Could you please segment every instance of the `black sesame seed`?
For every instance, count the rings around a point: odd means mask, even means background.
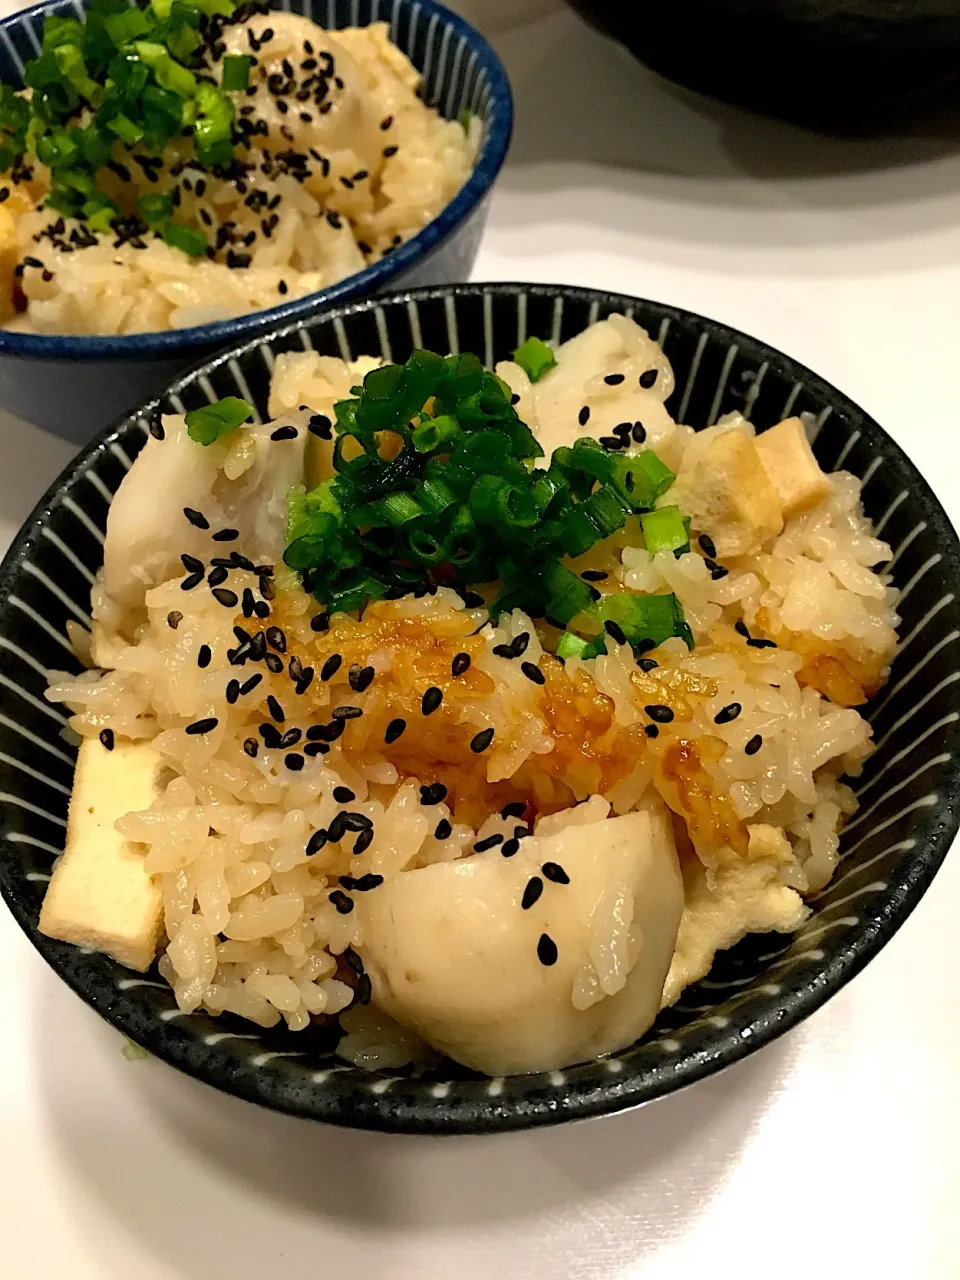
[[[563,867],[559,864],[552,861],[547,861],[541,868],[544,876],[553,883],[566,885],[570,883],[570,877]]]
[[[758,649],[777,648],[776,642],[765,638],[751,638],[747,640],[748,646]]]
[[[336,673],[342,665],[342,656],[339,654],[332,654],[324,663],[320,673],[320,679],[325,682],[330,680]]]
[[[473,846],[473,851],[477,853],[481,853],[489,850],[503,843],[504,836],[500,833],[495,833],[477,842]]]
[[[468,653],[462,652],[456,655],[452,661],[451,670],[454,677],[457,677],[465,673],[471,665],[471,658]]]
[[[319,852],[328,843],[328,833],[326,829],[319,829],[314,831],[307,843],[305,851],[308,856],[312,856]]]
[[[290,677],[294,682],[298,682],[302,678],[303,672],[302,662],[297,655],[292,655],[289,660],[288,667],[288,673]]]
[[[114,731],[109,728],[105,728],[99,732],[99,740],[106,750],[111,751],[114,749],[115,743]]]
[[[649,369],[639,376],[639,385],[645,389],[651,389],[655,384],[658,377],[658,370],[654,369]]]
[[[434,832],[434,838],[440,841],[444,841],[448,839],[452,832],[452,826],[450,822],[447,818],[443,818],[437,825]]]
[[[212,569],[207,578],[208,585],[212,588],[218,587],[225,582],[228,576],[228,572],[227,568],[221,565]]]
[[[240,695],[244,696],[251,692],[262,680],[262,673],[256,673],[247,680],[240,688]]]
[[[178,610],[171,610],[166,617],[167,624],[171,629],[176,630],[184,615]]]
[[[345,786],[339,785],[333,789],[333,798],[340,804],[350,803],[356,799],[355,793],[349,788]]]
[[[288,285],[284,280],[280,280],[277,287],[278,291],[281,295],[286,295],[288,291]]]
[[[406,721],[401,718],[396,718],[391,720],[386,729],[384,736],[385,743],[390,744],[397,740],[403,733],[406,728]]]
[[[330,616],[328,612],[322,612],[313,616],[310,621],[311,629],[315,632],[323,632],[328,630]]]
[[[532,662],[528,661],[521,662],[521,670],[525,677],[537,685],[545,685],[545,676],[538,666]]]
[[[224,528],[212,534],[212,540],[218,542],[225,542],[234,541],[239,538],[239,531],[234,528]]]
[[[259,732],[263,741],[265,746],[272,750],[280,749],[281,740],[281,735],[274,725],[268,722],[264,722],[259,725]]]
[[[490,745],[494,736],[494,729],[491,727],[481,731],[474,736],[470,744],[470,748],[473,753],[479,754],[486,750]]]
[[[717,555],[716,547],[711,537],[706,534],[700,534],[698,538],[698,544],[708,558],[715,560]]]
[[[233,679],[228,682],[225,692],[226,701],[230,705],[234,705],[237,701],[240,695],[240,681]]]
[[[183,553],[180,558],[185,569],[190,573],[204,572],[204,565],[202,561],[191,555]]]
[[[624,448],[625,442],[622,438],[610,435],[600,437],[598,442],[605,448],[609,450],[619,450]]]
[[[369,847],[372,842],[374,833],[371,827],[360,832],[354,845],[353,850],[353,855],[359,855],[365,852]],[[376,881],[377,884],[382,883],[382,877],[371,875],[371,879]],[[362,885],[364,889],[376,887],[373,883]],[[364,881],[368,877],[362,877]]]
[[[330,749],[326,743],[322,742],[310,742],[304,749],[304,755],[311,757],[328,753]]]
[[[363,692],[369,687],[373,680],[376,672],[372,666],[361,667],[355,663],[351,668],[349,673],[348,680],[351,688],[356,692]]]
[[[186,726],[185,731],[188,735],[200,735],[208,733],[218,726],[218,719],[213,717],[198,720]]]
[[[397,154],[399,148],[394,144],[383,149],[382,154],[384,158],[390,158],[396,154]]]
[[[500,851],[502,856],[506,858],[514,856],[519,850],[519,840],[516,838],[512,838],[505,841],[502,845]]]
[[[539,899],[542,894],[544,886],[543,879],[539,876],[533,876],[528,881],[524,889],[521,901],[521,909],[526,910],[530,909]]]
[[[632,439],[639,444],[643,444],[646,440],[647,435],[645,427],[640,421],[636,421],[633,425],[631,433]]]
[[[256,604],[252,591],[248,586],[243,591],[241,597],[241,607],[244,618],[249,618],[254,615]]]
[[[436,686],[432,686],[424,692],[421,701],[421,711],[424,716],[428,716],[437,710],[441,704],[443,697],[442,690]]]
[[[557,946],[551,937],[548,934],[544,933],[540,935],[537,946],[537,953],[540,963],[546,967],[550,967],[556,963],[558,956]]]
[[[421,805],[429,806],[441,803],[447,797],[447,787],[443,784],[438,782],[432,784],[420,787],[420,801]]]
[[[313,414],[309,420],[308,429],[311,433],[323,439],[332,439],[332,425],[329,417],[322,414]]]
[[[659,727],[655,724],[650,724],[645,727],[644,732],[648,738],[655,738],[659,736]]]
[[[605,383],[612,386],[619,385],[624,382],[624,375],[621,373],[613,373],[611,374],[605,375],[604,380]]]
[[[286,767],[292,771],[296,772],[303,769],[305,762],[304,755],[297,753],[290,753],[285,756],[284,761]]]
[[[199,649],[197,657],[197,665],[201,668],[206,668],[210,664],[212,657],[212,652],[210,648],[207,644],[202,644]]]
[[[740,715],[742,708],[739,702],[734,702],[723,707],[714,717],[714,723],[721,725],[729,723],[736,719]]]
[[[280,653],[286,653],[287,646],[287,642],[285,634],[282,629],[276,626],[270,626],[265,630],[266,642]]]
[[[742,619],[738,619],[735,625],[735,629],[740,635],[749,640],[750,634],[745,624]]]
[[[361,708],[353,705],[343,705],[333,709],[331,715],[334,720],[345,721],[358,718],[362,716],[363,712]]]
[[[271,440],[276,441],[283,441],[296,439],[299,434],[297,428],[291,425],[287,425],[279,428],[271,433]]]
[[[510,646],[513,656],[518,657],[522,655],[526,650],[529,644],[530,636],[529,632],[523,632],[516,636],[511,643]]]
[[[282,674],[284,668],[282,660],[279,656],[273,653],[266,653],[263,659],[269,671],[274,674]]]
[[[328,895],[329,900],[340,914],[345,915],[351,913],[354,908],[354,901],[338,889],[333,891]]]
[[[348,811],[338,815],[334,821],[340,821],[345,832],[360,832],[373,829],[373,824],[370,818],[360,812]]]
[[[587,404],[581,407],[578,416],[578,421],[580,426],[584,426],[588,423],[590,416],[590,408]]]
[[[596,582],[606,580],[609,574],[605,571],[588,569],[581,572],[580,576],[584,581],[591,582]]]
[[[367,892],[380,886],[384,881],[384,876],[373,873],[367,873],[360,877],[356,877],[344,875],[339,877],[339,882],[341,886],[351,891]],[[359,852],[356,845],[353,853]]]
[[[248,757],[253,758],[257,756],[259,749],[259,744],[255,738],[249,737],[243,742],[243,750]]]
[[[270,694],[267,698],[267,707],[270,714],[276,722],[283,723],[285,720],[285,713],[283,708],[274,695]]]
[[[711,570],[711,578],[714,582],[720,580],[728,575],[730,571],[725,567],[721,566],[717,566]]]
[[[483,598],[479,593],[471,591],[462,592],[462,599],[465,607],[472,609],[481,607],[485,603]]]
[[[203,581],[204,573],[201,568],[183,579],[180,585],[182,590],[187,591],[191,590],[198,586]]]
[[[604,621],[604,629],[607,634],[619,644],[623,645],[627,643],[627,639],[622,629],[618,623],[610,618]]]
[[[763,745],[763,740],[761,735],[757,734],[752,737],[746,744],[744,749],[746,754],[751,756],[757,753]]]
[[[211,592],[213,596],[223,607],[236,608],[238,601],[238,597],[235,592],[226,588],[220,587],[215,589]]]
[[[389,115],[382,119],[379,126],[382,132],[388,130],[393,124],[393,115]]]
[[[280,749],[288,749],[298,744],[302,735],[300,728],[292,727],[281,736],[280,745]]]
[[[506,643],[502,643],[494,646],[492,651],[495,655],[511,661],[517,656],[514,652],[511,644]]]
[[[649,672],[657,668],[659,664],[653,658],[641,658],[637,660],[637,665],[642,672]]]
[[[662,704],[654,704],[643,707],[650,719],[659,723],[664,724],[671,722],[674,718],[674,712],[670,707]]]
[[[612,433],[622,440],[624,448],[629,441],[630,429],[630,423],[620,423],[612,429]]]
[[[202,530],[209,530],[209,523],[205,516],[199,511],[188,507],[184,507],[183,512],[188,521],[194,526]]]
[[[505,819],[512,817],[522,817],[526,808],[526,803],[522,801],[513,801],[504,806],[500,812],[500,816]]]
[[[298,696],[303,694],[308,690],[314,679],[315,672],[314,667],[311,666],[303,668],[300,676],[297,680],[295,686],[295,692]]]

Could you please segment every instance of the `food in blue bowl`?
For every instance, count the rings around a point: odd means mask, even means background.
[[[156,967],[182,1014],[231,1018],[296,1036],[339,1017],[338,1058],[365,1069],[425,1071],[442,1055],[491,1078],[561,1070],[628,1049],[726,951],[752,933],[794,934],[837,869],[840,832],[859,807],[851,784],[874,749],[864,705],[884,687],[897,644],[897,592],[885,567],[892,553],[864,515],[859,477],[821,466],[808,441],[815,425],[789,406],[758,435],[745,403],[692,429],[666,352],[625,309],[612,309],[563,343],[529,335],[491,367],[448,332],[449,355],[417,345],[401,364],[387,359],[380,341],[332,355],[304,349],[273,354],[264,409],[201,378],[174,412],[150,416],[148,438],[111,502],[90,630],[68,628],[87,669],[52,677],[46,700],[67,706],[80,744],[65,845],[38,918],[43,935],[100,950],[137,972]]]
[[[335,298],[378,289],[401,278],[463,277],[476,249],[484,197],[503,159],[510,132],[510,92],[493,52],[459,19],[434,5],[357,5],[300,6],[298,13],[256,2],[163,0],[132,8],[121,0],[94,0],[79,18],[74,7],[48,6],[5,21],[8,38],[0,49],[0,167],[0,352],[5,406],[80,439],[95,421],[126,407],[212,347]],[[67,413],[58,403],[59,377],[37,377],[42,360],[70,361],[79,392]]]

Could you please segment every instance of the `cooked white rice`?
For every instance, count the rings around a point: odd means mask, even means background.
[[[129,181],[105,171],[104,184],[123,210],[133,213],[139,195],[176,190],[177,221],[204,232],[216,247],[215,258],[192,258],[152,234],[125,240],[113,234],[93,236],[75,222],[39,206],[48,185],[41,165],[35,165],[30,181],[9,184],[11,195],[0,208],[0,293],[7,295],[0,313],[8,328],[28,333],[117,335],[177,329],[231,318],[311,294],[363,269],[421,230],[453,197],[469,175],[479,145],[480,121],[473,117],[467,129],[443,118],[416,95],[421,75],[389,38],[386,22],[328,33],[304,17],[273,10],[226,29],[227,52],[250,53],[246,34],[274,31],[254,70],[255,94],[233,94],[241,120],[264,123],[264,134],[249,134],[251,170],[242,181],[226,180],[205,172],[192,158],[189,141],[171,144],[159,169],[144,168],[135,158],[142,150],[115,144],[114,161],[129,173]],[[317,55],[332,51],[344,89],[332,92],[333,110],[322,115],[288,95],[296,110],[281,113],[266,81],[288,60],[295,65],[296,85],[308,79],[308,70],[300,70],[306,40]],[[285,153],[300,154],[310,175],[301,181]],[[14,266],[32,261],[20,274],[18,310],[14,310]],[[216,239],[221,228],[231,231],[229,243]]]
[[[55,679],[47,696],[70,705],[74,730],[89,738],[108,726],[123,739],[153,739],[172,771],[166,791],[149,810],[124,817],[121,832],[145,847],[147,869],[162,878],[166,942],[159,966],[183,1010],[229,1011],[260,1024],[303,1029],[314,1015],[345,1010],[356,979],[340,958],[364,942],[357,912],[341,915],[329,898],[340,874],[393,877],[413,867],[469,856],[475,841],[514,830],[499,810],[514,799],[534,806],[537,838],[570,824],[631,812],[656,791],[673,811],[687,902],[664,1002],[708,971],[714,952],[754,929],[795,929],[806,915],[802,895],[826,884],[836,866],[839,829],[857,804],[842,775],[856,773],[870,748],[870,726],[855,707],[884,681],[895,641],[895,593],[877,566],[889,556],[862,513],[858,480],[842,471],[832,477],[828,496],[750,554],[724,557],[727,575],[715,579],[695,538],[686,555],[646,552],[635,521],[570,565],[605,572],[613,590],[677,593],[697,645],[670,639],[652,655],[658,665],[643,671],[629,647],[610,640],[607,656],[562,664],[549,655],[554,629],[514,611],[494,625],[451,590],[369,605],[361,618],[336,614],[325,633],[310,628],[317,605],[295,586],[274,601],[272,621],[284,628],[289,656],[320,672],[332,654],[343,655],[340,670],[295,698],[288,673],[271,674],[232,706],[223,698],[236,617],[202,589],[184,595],[179,572],[146,593],[146,613],[133,615],[95,587],[92,661],[108,670]],[[673,423],[663,405],[673,379],[663,355],[634,322],[614,316],[561,349],[559,367],[534,388],[513,364],[498,368],[521,398],[518,410],[549,449],[583,434],[577,409],[591,406],[590,430],[601,436],[621,421],[644,421],[648,443],[682,476],[685,457],[729,430],[753,437],[752,426],[737,417],[699,434]],[[351,365],[305,352],[278,358],[269,405],[278,422],[304,426],[309,410],[327,412],[374,361]],[[243,740],[257,736],[271,692],[285,707],[284,731],[328,722],[332,708],[356,703],[364,715],[298,773],[284,766],[285,748],[245,755]],[[416,1039],[370,1006],[345,1013],[340,1053],[366,1066],[397,1066],[423,1052]],[[578,1009],[621,987],[637,954],[612,899],[592,922],[599,939],[594,966],[570,997]],[[354,832],[309,856],[307,842],[343,808],[332,792],[347,786],[375,834],[365,853],[353,854]],[[531,637],[524,657],[544,672],[542,687],[493,650],[522,633]],[[421,691],[433,683],[444,691],[442,707],[427,721],[417,710]],[[364,693],[350,688],[349,671],[370,663],[378,677]],[[449,790],[442,803],[424,807],[419,789],[441,780]],[[473,658],[467,678],[450,680],[450,657],[464,650]],[[387,747],[384,728],[399,714],[409,717],[408,733]],[[651,704],[671,709],[674,718],[647,737]],[[188,737],[184,724],[211,715],[219,721],[213,733]],[[479,756],[468,749],[473,734],[494,727],[492,748]],[[227,474],[236,473],[238,441],[218,445]],[[639,388],[637,374],[654,365],[661,373],[654,390]],[[258,586],[253,574],[236,573],[234,590]],[[203,643],[214,656],[204,670],[196,662]],[[441,818],[450,822],[449,838],[434,837]],[[610,371],[626,374],[618,387],[602,380]],[[185,613],[176,630],[167,623],[171,609]],[[167,436],[182,430],[182,421],[166,419]],[[777,641],[760,648],[746,638]]]

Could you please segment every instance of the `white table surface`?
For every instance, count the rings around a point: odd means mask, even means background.
[[[118,1037],[47,970],[5,912],[0,912],[0,962],[5,996],[0,1035],[0,1273],[14,1280],[256,1280],[344,1275],[351,1280],[677,1279],[702,1274],[746,1280],[855,1276],[936,1280],[960,1275],[960,1104],[960,1047],[953,972],[960,862],[954,854],[907,925],[866,972],[802,1027],[722,1076],[638,1112],[561,1129],[480,1139],[413,1139],[338,1131],[261,1111],[187,1079],[156,1060],[128,1062]],[[873,413],[908,450],[958,520],[960,230],[960,124],[945,118],[885,140],[834,143],[692,98],[663,84],[563,12],[502,39],[520,117],[511,158],[497,190],[476,278],[560,281],[615,288],[680,304],[756,333],[818,370]],[[70,455],[70,446],[0,414],[0,535],[5,543]]]

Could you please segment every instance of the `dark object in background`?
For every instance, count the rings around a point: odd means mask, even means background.
[[[652,69],[678,84],[734,103],[811,125],[855,125],[937,92],[960,80],[960,0],[672,0],[657,6],[614,0],[569,0],[573,7],[597,28],[616,39]]]

